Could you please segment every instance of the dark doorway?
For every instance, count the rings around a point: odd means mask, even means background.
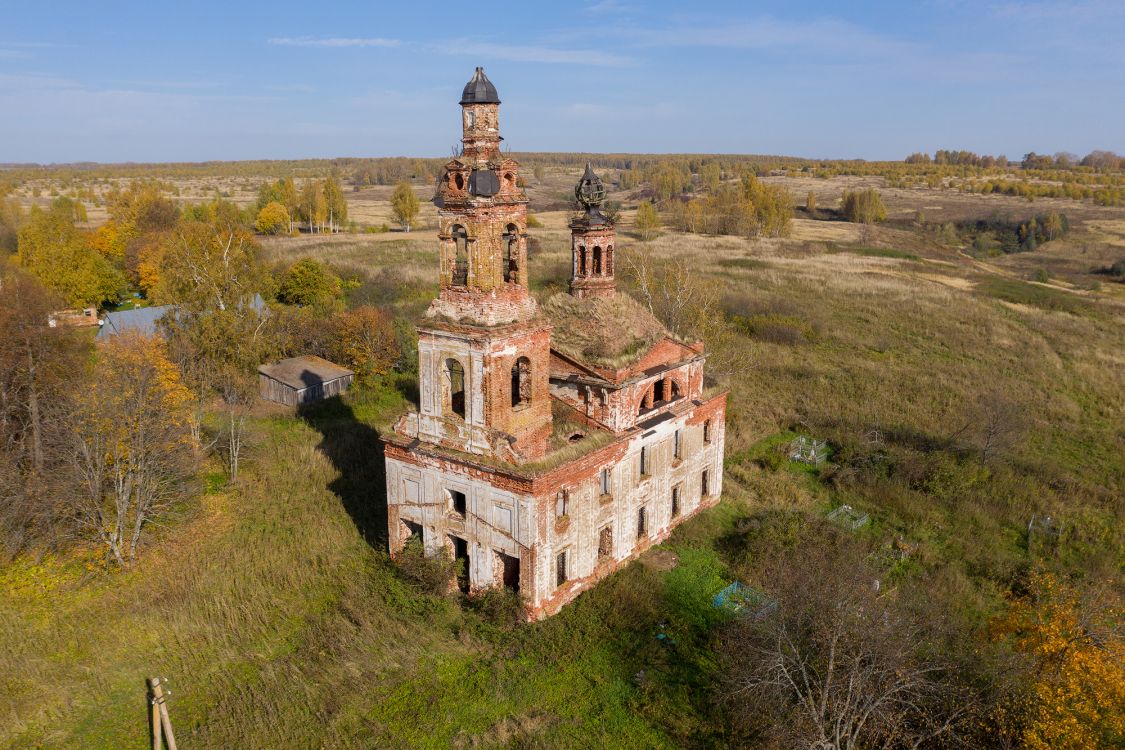
[[[469,569],[470,561],[467,541],[455,536],[448,537],[452,543],[453,549],[453,555],[456,565],[456,576],[458,588],[464,593],[469,593],[470,583]]]
[[[502,585],[518,593],[520,589],[520,559],[503,553],[497,552],[502,564]]]

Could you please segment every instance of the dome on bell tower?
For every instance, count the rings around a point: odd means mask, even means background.
[[[477,104],[500,104],[496,88],[486,76],[482,67],[476,67],[474,76],[464,87],[460,105]]]

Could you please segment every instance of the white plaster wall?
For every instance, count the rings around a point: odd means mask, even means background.
[[[523,550],[532,545],[535,525],[533,501],[531,497],[494,487],[486,481],[436,466],[419,466],[390,458],[386,458],[388,506],[397,506],[400,520],[416,522],[423,527],[423,540],[427,554],[435,554],[452,534],[469,542],[470,568],[470,582],[475,587],[487,587],[499,582],[493,580],[493,549],[519,559]],[[463,519],[451,511],[446,490],[460,491],[466,495],[466,513]],[[526,571],[521,571],[521,588],[532,587]]]

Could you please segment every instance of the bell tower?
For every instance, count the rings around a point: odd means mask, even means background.
[[[606,194],[604,184],[587,162],[585,171],[575,189],[576,199],[585,211],[571,220],[572,270],[569,293],[577,298],[596,297],[611,297],[615,295],[615,227],[613,221],[604,215],[600,209]]]
[[[499,98],[495,87],[479,66],[461,94],[462,153],[447,163],[437,183],[434,202],[438,209],[440,290],[419,326],[420,405],[417,438],[472,453],[483,454],[517,462],[542,456],[552,429],[549,390],[550,329],[528,289],[527,248],[527,197],[520,186],[518,163],[500,152]]]

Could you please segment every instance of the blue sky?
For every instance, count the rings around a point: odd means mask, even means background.
[[[902,158],[911,151],[958,147],[986,153],[1125,151],[1125,0],[1020,1],[958,0],[851,2],[652,2],[605,0],[565,3],[416,2],[412,3],[64,2],[0,4],[0,162],[151,161],[447,154],[459,136],[458,98],[475,65],[483,65],[502,96],[501,127],[512,150],[759,153],[841,158]]]

